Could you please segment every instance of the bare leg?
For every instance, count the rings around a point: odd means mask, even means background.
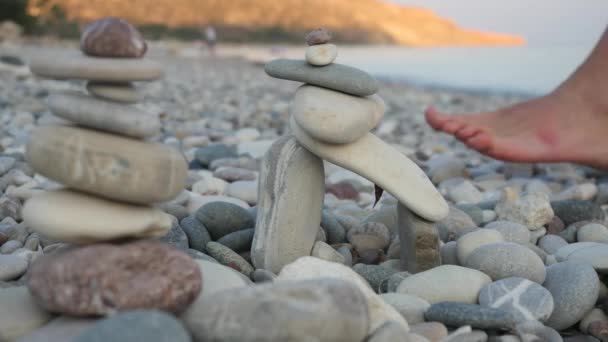
[[[431,107],[426,111],[426,120],[434,128],[454,135],[470,147],[497,159],[520,162],[576,162],[608,170],[608,146],[606,138],[608,134],[608,69],[608,29],[585,62],[562,84],[548,95],[496,111],[463,115],[451,115],[439,112]]]

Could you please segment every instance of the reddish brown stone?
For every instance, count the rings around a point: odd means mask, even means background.
[[[6,242],[9,240],[9,236],[6,234],[0,232],[0,246],[1,246]]]
[[[565,229],[565,225],[563,221],[557,216],[554,216],[552,220],[546,225],[547,233],[548,234],[558,234],[564,230]]]
[[[42,307],[49,311],[77,316],[105,315],[117,312],[138,309],[158,309],[176,313],[182,312],[195,300],[202,288],[200,268],[186,253],[160,242],[148,241],[140,241],[121,245],[103,244],[92,245],[46,256],[40,258],[31,266],[27,285],[31,293]]]
[[[326,192],[332,194],[339,199],[359,200],[359,193],[351,183],[345,182],[341,182],[339,183],[326,185]]]
[[[324,28],[318,28],[314,30],[307,34],[306,38],[306,42],[309,46],[312,45],[317,45],[329,43],[331,41],[332,37],[331,33],[326,29]]]
[[[593,336],[599,339],[603,342],[608,342],[608,322],[604,321],[595,321],[588,326],[588,333]]]
[[[112,17],[108,17],[90,23],[84,30],[81,36],[81,49],[85,54],[98,57],[125,58],[138,58],[143,56],[147,49],[147,45],[142,36],[135,28],[126,21],[122,19]]]

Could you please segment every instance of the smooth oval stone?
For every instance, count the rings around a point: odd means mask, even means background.
[[[33,169],[45,176],[75,189],[102,196],[111,199],[140,204],[146,204],[170,200],[179,194],[185,188],[187,176],[187,164],[183,156],[175,150],[165,145],[146,143],[110,134],[63,126],[49,126],[36,128],[31,134],[26,149],[26,159]]]
[[[307,34],[305,38],[307,45],[312,46],[312,45],[325,44],[332,40],[332,34],[325,28],[316,28]]]
[[[424,312],[430,307],[430,303],[418,297],[410,295],[398,293],[387,293],[379,295],[383,300],[394,307],[406,320],[410,324],[416,324],[424,322]]]
[[[217,242],[210,241],[207,245],[206,249],[210,256],[214,258],[220,263],[224,265],[232,268],[242,273],[249,278],[250,278],[254,270],[253,266],[239,254],[225,246]]]
[[[77,243],[88,243],[130,237],[163,237],[172,227],[172,217],[159,210],[149,207],[111,201],[81,193],[68,190],[57,190],[39,193],[27,201],[23,209],[23,217],[28,227],[47,237],[64,242]]]
[[[24,274],[27,269],[28,265],[27,259],[19,256],[11,255],[0,255],[0,281],[7,281],[15,279],[20,276]]]
[[[547,320],[553,311],[554,307],[553,297],[549,291],[540,285],[527,279],[513,277],[500,280],[487,285],[482,288],[479,297],[479,304],[484,307],[496,308],[512,312],[518,322],[530,320],[537,320],[543,322]]]
[[[60,53],[44,53],[33,56],[30,62],[30,68],[32,72],[38,76],[55,79],[78,79],[94,81],[113,82],[152,81],[159,79],[163,73],[161,65],[154,61],[147,59],[123,59],[90,57],[80,54],[62,52]]]
[[[119,342],[141,341],[152,342],[166,342],[170,341],[179,342],[188,342],[192,341],[190,335],[181,322],[171,315],[161,311],[155,310],[136,310],[117,314],[97,322],[74,340],[74,342],[104,342],[108,341]]]
[[[560,248],[568,245],[568,243],[565,239],[558,235],[553,234],[549,234],[540,238],[537,245],[549,254],[555,254]]]
[[[464,265],[466,260],[471,253],[476,249],[481,246],[485,245],[504,241],[504,237],[499,231],[488,229],[481,229],[462,235],[457,241],[457,254],[458,260],[460,264]]]
[[[194,249],[201,252],[206,252],[206,244],[212,240],[205,226],[193,216],[188,216],[180,221],[180,225],[187,236],[190,248]]]
[[[140,99],[135,87],[132,83],[107,83],[90,81],[92,82],[87,82],[86,88],[88,93],[98,98],[126,104],[132,104],[137,103]]]
[[[592,309],[597,300],[599,293],[599,279],[597,274],[593,268],[589,265],[578,261],[565,261],[547,267],[547,276],[543,286],[552,294],[554,302],[554,309],[546,325],[558,330],[566,329],[581,320],[587,312]]]
[[[382,99],[376,95],[365,97],[358,97],[327,89],[303,84],[296,92],[290,106],[290,111],[301,128],[312,137],[323,142],[334,144],[343,144],[353,142],[361,138],[378,124],[384,115],[385,105]]]
[[[2,288],[0,287],[0,341],[14,341],[40,327],[52,318],[52,315],[41,308],[30,294],[25,286]]]
[[[265,65],[265,70],[268,75],[272,77],[305,83],[322,87],[353,95],[358,96],[368,96],[378,92],[378,83],[372,76],[361,70],[344,65],[333,63],[323,67],[318,67],[310,65],[304,60],[277,59],[270,62]]]
[[[559,249],[555,254],[558,261],[573,260],[582,262],[590,265],[598,272],[604,274],[608,272],[608,244],[592,242],[580,242],[565,246]]]
[[[506,241],[516,243],[523,245],[527,245],[530,240],[530,230],[525,226],[514,222],[504,221],[495,221],[486,225],[484,228],[491,229],[495,230],[501,233]]]
[[[346,281],[328,278],[311,280],[277,282],[250,287],[225,290],[206,299],[200,315],[187,317],[186,324],[197,341],[311,341],[362,341],[368,333],[369,316],[364,296],[356,286]],[[236,322],[247,322],[247,324],[233,324]]]
[[[344,264],[345,262],[345,257],[325,242],[321,241],[316,241],[311,251],[311,256],[328,261]]]
[[[484,245],[474,250],[467,258],[464,264],[467,267],[478,270],[490,276],[493,280],[497,280],[512,277],[521,277],[542,284],[546,276],[544,263],[538,255],[531,250],[518,244],[507,242]]]
[[[217,240],[217,242],[225,246],[238,253],[249,251],[251,247],[254,234],[254,228],[250,228],[228,234]]]
[[[117,58],[138,58],[143,56],[147,50],[147,45],[141,34],[130,24],[125,20],[114,17],[107,17],[92,22],[85,27],[81,35],[80,43],[80,47],[83,52],[88,55],[93,56]]]
[[[395,197],[402,203],[418,215],[429,221],[440,221],[448,215],[449,208],[446,202],[423,171],[407,157],[378,138],[370,133],[353,143],[340,145],[328,144],[316,140],[307,134],[296,122],[292,116],[290,123],[292,131],[299,143],[311,152],[328,161],[359,174],[370,180]]]
[[[254,222],[253,217],[249,211],[237,205],[231,203],[219,201],[215,201],[204,205],[196,211],[195,216],[206,228],[212,238],[216,240],[228,234],[254,227]]]
[[[158,309],[176,313],[184,311],[196,298],[201,290],[201,274],[198,266],[188,254],[159,242],[141,241],[121,245],[97,244],[43,256],[35,261],[30,268],[27,282],[28,288],[39,304],[49,311],[77,316],[102,315],[137,309]]]
[[[594,223],[590,223],[583,226],[578,229],[577,234],[577,241],[582,242],[593,242],[604,243],[604,244],[608,243],[608,228],[601,224]]]
[[[310,46],[306,49],[305,58],[308,63],[315,66],[324,66],[333,63],[337,56],[337,47],[333,44],[320,44],[316,45]]]
[[[479,293],[482,287],[490,283],[491,281],[490,277],[479,271],[459,266],[451,265],[443,265],[426,271],[411,275],[401,281],[397,288],[397,292],[416,296],[425,300],[432,304],[445,301],[449,301],[474,304],[477,303]]]
[[[449,326],[459,327],[468,325],[475,328],[486,329],[510,329],[514,327],[516,323],[515,318],[511,312],[499,309],[483,307],[479,305],[451,302],[440,302],[442,303],[432,304],[425,313],[425,317],[427,321],[434,321],[443,323]]]
[[[135,138],[147,138],[156,135],[160,132],[160,122],[159,118],[141,111],[135,107],[127,106],[97,99],[86,95],[75,92],[67,92],[52,94],[48,99],[49,109],[56,115],[85,127],[98,130]]]

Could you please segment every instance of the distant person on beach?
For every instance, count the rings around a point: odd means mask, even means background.
[[[217,35],[215,30],[213,26],[209,25],[205,27],[205,36],[208,50],[211,56],[215,56],[215,46],[217,42]]]
[[[470,147],[493,158],[516,162],[573,162],[608,170],[608,107],[608,28],[585,62],[566,80],[548,95],[492,112],[475,113],[468,115],[452,115],[440,112],[430,106],[425,113],[427,122],[434,128],[453,135]]]

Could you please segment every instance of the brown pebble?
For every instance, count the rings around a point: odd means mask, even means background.
[[[166,244],[152,241],[140,241],[121,245],[105,244],[97,244],[44,256],[40,258],[31,266],[27,285],[31,293],[40,305],[48,311],[76,316],[107,315],[122,311],[141,309],[159,309],[177,314],[183,311],[196,299],[202,288],[201,272],[197,264],[185,253]]]
[[[341,182],[334,184],[330,184],[326,185],[326,193],[331,193],[339,199],[359,200],[359,193],[351,183],[343,181],[345,182]]]
[[[563,221],[557,216],[554,216],[550,222],[546,225],[547,233],[548,234],[558,234],[564,230],[565,229],[565,225]]]
[[[9,240],[9,236],[1,232],[0,233],[0,246],[1,246],[6,242]]]
[[[595,321],[589,325],[587,329],[589,334],[599,339],[604,342],[608,340],[608,322],[606,321]]]
[[[93,22],[86,26],[82,33],[80,43],[82,51],[86,54],[91,56],[115,58],[138,58],[143,56],[147,50],[147,45],[141,34],[130,24],[126,21],[122,19],[113,17],[107,17]]]
[[[318,28],[314,30],[307,34],[306,38],[306,42],[309,46],[314,45],[318,45],[327,43],[331,41],[332,37],[331,33],[326,29],[324,28]]]

